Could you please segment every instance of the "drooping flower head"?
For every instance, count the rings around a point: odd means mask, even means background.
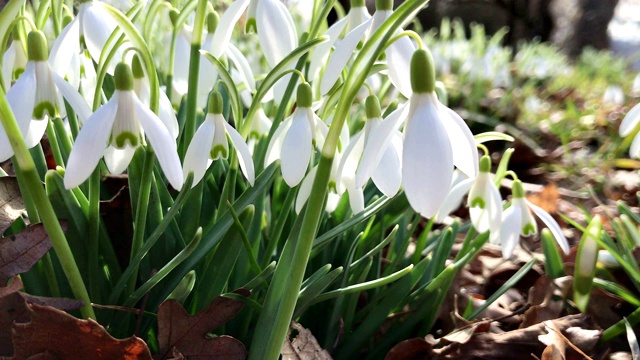
[[[145,143],[145,135],[154,150],[159,163],[170,184],[176,189],[181,189],[183,182],[183,178],[175,140],[163,122],[139,100],[134,91],[134,82],[131,68],[125,63],[118,63],[114,74],[115,90],[110,100],[99,109],[89,118],[81,129],[68,160],[64,182],[67,189],[73,188],[83,183],[94,170],[103,155],[108,169],[112,174],[120,174],[127,168],[137,148]]]
[[[248,147],[241,135],[225,120],[222,114],[223,108],[223,100],[221,95],[218,91],[214,91],[210,94],[208,106],[208,113],[204,121],[195,133],[186,153],[184,161],[183,170],[185,177],[192,171],[194,174],[193,186],[199,183],[214,160],[228,158],[229,152],[229,139],[236,150],[238,156],[239,164],[243,173],[253,187],[255,177],[255,173],[253,161]]]
[[[45,35],[40,31],[31,31],[28,36],[28,60],[24,71],[7,93],[7,100],[15,116],[18,125],[25,139],[26,147],[31,148],[39,143],[46,129],[49,117],[62,116],[66,114],[63,99],[67,100],[78,116],[81,121],[87,120],[91,112],[88,106],[82,97],[69,83],[53,72],[47,59],[47,43]],[[3,128],[0,126],[0,162],[6,160],[12,156],[13,152]]]
[[[411,61],[411,80],[412,94],[409,101],[409,113],[405,124],[402,163],[402,181],[408,201],[412,207],[424,217],[431,217],[436,214],[447,195],[452,180],[454,165],[469,177],[475,177],[478,171],[478,158],[475,142],[471,132],[460,116],[442,104],[438,99],[435,92],[435,72],[432,58],[428,50],[420,49],[414,52]]]
[[[492,243],[497,243],[499,240],[499,234],[502,222],[502,204],[500,194],[491,177],[490,178],[491,162],[489,156],[485,155],[480,159],[479,168],[479,173],[472,185],[468,197],[468,203],[471,221],[474,226],[480,234],[490,230],[490,238]]]
[[[525,192],[521,181],[516,179],[513,183],[512,188],[512,199],[511,206],[504,211],[502,217],[502,224],[500,232],[500,243],[502,247],[503,256],[506,260],[512,255],[515,248],[519,243],[520,236],[530,236],[537,233],[537,225],[535,220],[531,213],[532,210],[549,229],[565,254],[569,254],[569,244],[557,222],[546,211],[526,200],[524,196]]]
[[[283,177],[286,183],[291,187],[298,185],[303,179],[313,155],[313,146],[322,147],[328,131],[328,126],[312,111],[312,92],[309,83],[303,83],[298,86],[297,93],[297,106],[292,115],[283,121],[276,130],[269,144],[265,161],[265,166],[277,160],[281,160],[281,168]]]

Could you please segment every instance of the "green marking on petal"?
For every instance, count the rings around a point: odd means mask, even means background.
[[[222,145],[216,145],[211,149],[210,154],[210,158],[214,160],[219,159],[217,158],[222,158],[226,159],[228,157],[228,153],[226,148]]]
[[[536,233],[536,230],[533,224],[531,223],[527,223],[522,229],[522,234],[524,234],[524,236],[528,236],[532,235]]]
[[[45,115],[46,115],[50,117],[54,117],[56,115],[55,106],[50,102],[46,101],[38,104],[34,107],[33,115],[34,119],[40,119],[38,120],[44,119]]]
[[[115,141],[116,148],[121,149],[123,149],[128,142],[131,147],[137,147],[139,143],[138,137],[134,134],[130,132],[126,131],[122,132],[116,136]]]
[[[13,79],[17,79],[23,74],[25,69],[23,68],[17,68],[16,70],[15,68],[13,75]]]
[[[255,18],[253,17],[252,17],[248,19],[245,26],[245,33],[250,33],[254,32],[257,33],[257,23]]]
[[[330,180],[328,184],[328,189],[334,191],[332,192],[337,192],[336,182],[332,180]]]
[[[480,207],[478,208],[484,209],[486,206],[486,202],[481,197],[477,197],[471,200],[470,207]]]

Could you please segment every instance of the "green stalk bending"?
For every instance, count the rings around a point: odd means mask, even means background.
[[[21,169],[26,184],[31,194],[45,227],[74,295],[84,303],[80,310],[83,317],[96,319],[95,314],[91,306],[91,301],[84,283],[64,233],[57,218],[54,210],[46,194],[39,177],[34,163],[25,144],[14,115],[8,103],[4,90],[0,86],[0,121],[7,134],[15,155],[15,166]]]

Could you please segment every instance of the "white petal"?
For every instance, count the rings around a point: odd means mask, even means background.
[[[49,120],[47,115],[41,120],[32,120],[29,124],[29,128],[27,132],[24,137],[25,144],[27,148],[31,148],[39,144],[46,130]]]
[[[249,4],[249,0],[235,0],[222,15],[216,28],[213,39],[213,44],[215,44],[211,52],[218,59],[226,50],[229,43],[232,32],[235,25],[243,14]]]
[[[281,162],[281,168],[283,177],[286,183],[291,187],[298,185],[303,178],[308,168],[312,153],[312,132],[309,120],[305,111],[296,111],[293,116],[293,121],[291,126],[285,136],[282,143]]]
[[[308,80],[315,81],[322,65],[326,64],[326,60],[330,52],[333,45],[337,40],[347,24],[347,16],[332,24],[324,35],[329,37],[328,41],[318,45],[312,53],[311,60],[308,70]]]
[[[12,157],[14,153],[11,144],[2,124],[0,124],[0,162],[3,162],[7,160]]]
[[[260,0],[257,5],[256,14],[256,23],[260,45],[270,67],[274,67],[283,59],[297,47],[297,34],[290,14],[287,8],[278,0]]]
[[[640,158],[640,136],[636,135],[634,138],[630,147],[629,153],[632,158]]]
[[[350,9],[347,15],[348,19],[348,26],[347,31],[350,32],[356,27],[360,25],[371,18],[371,17],[366,6],[357,6],[359,7],[354,7]]]
[[[184,181],[179,158],[177,152],[177,146],[175,140],[158,117],[141,103],[137,98],[134,98],[136,115],[148,139],[156,154],[156,156],[165,175],[174,189],[180,190]]]
[[[298,190],[298,193],[296,197],[295,208],[296,214],[300,214],[304,205],[308,199],[310,195],[313,183],[317,170],[317,166],[314,166],[305,177],[302,182]]]
[[[211,164],[210,153],[212,146],[215,128],[213,120],[211,117],[207,116],[194,135],[190,143],[184,158],[183,169],[183,173],[186,178],[190,171],[194,173],[194,177],[192,187],[195,187],[202,179],[206,171]]]
[[[503,258],[506,259],[510,258],[516,246],[518,245],[520,237],[521,217],[521,210],[519,206],[514,203],[511,206],[503,212],[502,226],[500,232],[500,243],[502,247]]]
[[[459,115],[449,108],[443,105],[436,99],[443,114],[448,114],[448,117],[443,117],[442,121],[448,133],[451,143],[456,145],[453,147],[454,165],[469,177],[475,177],[478,173],[478,154],[474,138],[468,126]],[[432,95],[435,99],[435,94]]]
[[[344,181],[343,179],[350,179],[354,182],[355,178],[356,170],[364,148],[364,132],[360,131],[351,138],[340,160],[336,174],[336,178],[340,180],[336,182],[336,190],[338,194],[342,194],[345,190],[343,185]]]
[[[35,104],[35,99],[37,83],[35,72],[35,62],[29,61],[23,73],[13,86],[8,91],[6,96],[9,104],[14,114],[17,123],[24,136],[27,132],[33,116],[33,112]]]
[[[89,117],[81,129],[76,139],[67,163],[64,184],[67,189],[75,188],[84,182],[93,172],[104,152],[107,146],[115,119],[117,111],[117,98],[118,94],[114,94],[115,99],[113,98]]]
[[[169,99],[164,91],[159,91],[159,105],[158,116],[168,130],[172,137],[176,139],[179,133],[179,127],[174,109]]]
[[[407,198],[413,209],[425,217],[432,217],[443,203],[450,187],[453,171],[453,156],[452,147],[447,132],[440,119],[441,114],[435,105],[425,102],[415,102],[412,97],[410,111],[405,130],[404,146],[402,161],[402,180]]]
[[[49,62],[53,70],[59,75],[63,77],[69,72],[72,59],[73,56],[80,53],[80,22],[78,17],[76,17],[65,27],[53,43],[49,58]]]
[[[335,50],[331,56],[327,65],[326,70],[321,82],[321,94],[326,94],[334,85],[356,49],[358,43],[364,39],[364,36],[370,25],[370,21],[366,21],[345,36],[343,40],[335,42]]]
[[[256,86],[253,72],[249,63],[245,56],[241,53],[239,49],[232,44],[229,44],[227,55],[230,60],[231,60],[238,71],[238,73],[243,81],[251,92],[256,92]]]
[[[456,183],[454,178],[453,184],[454,184],[447,195],[445,200],[438,211],[437,218],[434,220],[438,223],[442,223],[446,217],[450,215],[453,211],[460,207],[464,196],[470,189],[475,180],[472,178],[468,178]]]
[[[537,223],[530,210],[525,199],[523,198],[516,198],[512,200],[512,203],[517,205],[521,212],[521,225],[520,234],[523,236],[530,236],[537,233]]]
[[[385,195],[389,197],[395,196],[399,189],[402,181],[402,174],[401,169],[400,154],[402,154],[402,140],[399,132],[396,132],[397,135],[393,137],[392,142],[384,151],[379,163],[372,175],[372,179],[377,188]]]
[[[353,214],[357,214],[365,210],[363,190],[360,188],[356,188],[352,186],[348,186],[348,189],[347,189],[349,197],[350,206],[352,210]]]
[[[271,139],[267,149],[265,160],[265,167],[277,160],[280,160],[280,155],[282,151],[282,145],[284,138],[292,124],[293,119],[292,115],[286,119],[282,121],[274,133]]]
[[[82,124],[90,117],[91,113],[91,109],[83,97],[67,82],[57,74],[53,73],[53,78],[58,89],[61,94],[67,101],[74,110],[79,119]]]
[[[545,211],[541,208],[537,206],[526,200],[525,201],[527,205],[542,221],[548,228],[551,232],[558,243],[563,252],[568,255],[570,250],[568,242],[564,235],[563,236],[562,230],[557,222]]]
[[[181,31],[176,40],[175,54],[182,54],[176,57],[174,63],[172,86],[177,93],[177,96],[173,96],[174,99],[181,99],[188,91],[188,79],[190,56],[190,48],[191,46],[189,41]]]
[[[13,41],[3,56],[2,63],[2,73],[4,84],[4,89],[8,89],[11,85],[12,79],[13,81],[14,66],[16,62],[16,46],[21,46],[17,41]]]
[[[314,128],[315,130],[313,136],[316,148],[321,150],[324,145],[324,142],[328,134],[329,129],[327,125],[308,107],[307,112],[309,117],[313,119]]]
[[[83,12],[78,15],[78,17],[82,16],[80,20],[82,29],[81,32],[84,36],[86,46],[94,61],[99,62],[101,53],[103,50],[108,39],[113,31],[118,27],[116,22],[108,12],[102,6],[99,2],[91,2],[87,3],[83,3],[80,8],[85,7]],[[107,65],[108,73],[113,74],[116,65],[123,57],[124,51],[127,46],[123,45],[117,49],[112,61]]]
[[[629,135],[634,129],[640,121],[640,103],[638,103],[629,111],[622,121],[619,128],[619,135],[623,137]]]
[[[486,172],[479,173],[470,190],[467,202],[469,207],[470,217],[473,225],[479,233],[483,233],[489,230],[489,202],[490,200],[488,192],[489,190],[488,183],[493,183]],[[476,200],[482,202],[482,206],[475,204]]]
[[[242,137],[232,126],[225,122],[225,128],[234,147],[238,156],[240,166],[243,173],[249,182],[252,187],[255,181],[255,173],[253,161],[251,154],[247,145]]]
[[[356,174],[356,181],[355,185],[358,187],[363,187],[372,175],[381,159],[383,155],[383,152],[393,139],[393,135],[401,123],[408,115],[409,111],[409,107],[404,104],[400,106],[371,131],[363,152],[361,161]]]
[[[410,98],[412,91],[409,73],[410,73],[410,60],[415,50],[415,46],[411,40],[407,37],[403,36],[391,44],[385,51],[389,78],[393,84],[406,98]]]
[[[104,153],[104,157],[105,163],[110,173],[116,175],[122,174],[128,167],[132,159],[135,154],[137,147],[133,147],[128,144],[124,148],[120,149],[113,146],[108,146]]]

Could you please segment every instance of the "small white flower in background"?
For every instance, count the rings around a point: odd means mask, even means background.
[[[502,248],[503,257],[506,259],[510,258],[515,248],[519,243],[520,236],[531,236],[537,232],[537,225],[535,220],[531,213],[532,210],[548,228],[564,253],[569,255],[569,244],[557,222],[545,211],[541,208],[533,204],[524,198],[524,189],[520,180],[514,180],[512,187],[512,199],[511,206],[503,211],[502,222],[502,226],[500,232],[500,243]]]
[[[269,144],[266,155],[265,166],[277,160],[281,160],[281,168],[283,177],[286,183],[291,187],[298,185],[303,179],[313,155],[313,146],[322,147],[328,131],[328,126],[312,111],[312,94],[310,84],[303,83],[298,86],[297,93],[297,106],[292,115],[283,121],[276,130]]]
[[[24,71],[28,59],[22,42],[16,37],[11,43],[11,44],[3,56],[2,71],[3,80],[5,89],[9,89],[14,79],[17,79]]]
[[[47,60],[47,45],[45,35],[40,31],[31,31],[28,36],[28,55],[29,59],[26,65],[25,70],[7,93],[7,100],[15,116],[18,125],[25,139],[26,147],[31,148],[39,143],[46,129],[49,117],[62,116],[66,114],[63,99],[67,100],[78,116],[81,121],[85,121],[92,112],[82,97],[69,83],[53,72]],[[13,152],[4,129],[0,125],[0,162],[6,160],[12,156]]]
[[[639,74],[635,76],[632,86],[631,91],[631,95],[635,97],[639,97],[640,95],[640,72]]]
[[[118,26],[112,16],[105,8],[106,5],[99,1],[84,1],[79,6],[79,11],[77,15],[62,31],[55,41],[51,50],[52,59],[51,66],[59,75],[64,76],[70,70],[70,66],[73,56],[80,53],[80,39],[83,38],[87,49],[95,62],[99,63],[101,54],[109,37]],[[129,45],[125,44],[117,49],[115,55],[112,60],[107,66],[107,71],[112,75],[117,63],[122,60],[124,52]]]
[[[112,174],[120,174],[127,168],[137,148],[143,144],[146,136],[154,150],[159,163],[171,186],[176,189],[181,189],[183,182],[183,176],[175,140],[163,122],[139,100],[133,89],[133,76],[129,65],[121,63],[116,66],[114,75],[115,83],[115,90],[110,100],[89,117],[80,131],[68,160],[64,181],[65,187],[69,189],[79,186],[89,177],[103,156],[108,169]]]
[[[337,176],[346,185],[350,185],[355,189],[362,189],[371,177],[378,189],[385,195],[389,197],[395,196],[399,189],[402,181],[401,165],[402,143],[402,135],[397,129],[398,120],[401,116],[403,108],[395,111],[383,121],[379,101],[375,95],[370,95],[365,102],[365,106],[367,119],[363,130],[357,133],[352,137],[341,158]],[[340,194],[345,190],[339,181],[336,188]],[[385,135],[383,140],[379,141],[380,136],[373,137],[374,132],[377,135]],[[381,126],[385,127],[383,131],[375,131]]]
[[[140,58],[136,55],[134,55],[132,61],[133,88],[139,100],[148,107],[150,104],[150,86],[141,63]],[[158,116],[174,139],[177,139],[179,132],[179,127],[175,112],[170,101],[165,92],[159,90],[159,101]]]
[[[467,176],[475,178],[478,172],[478,158],[475,141],[471,132],[460,116],[439,101],[435,93],[435,76],[433,62],[428,51],[420,48],[413,55],[411,61],[411,82],[413,93],[409,101],[409,112],[404,130],[404,138],[402,162],[402,182],[408,200],[413,209],[425,217],[433,217],[447,197],[452,181],[454,165]]]
[[[229,142],[230,140],[237,153],[240,167],[244,175],[253,187],[255,177],[255,173],[253,161],[248,147],[241,135],[225,120],[222,114],[223,106],[223,99],[219,92],[215,91],[210,94],[207,114],[204,121],[197,130],[188,148],[184,159],[183,172],[185,177],[192,171],[194,174],[193,186],[197,185],[202,179],[213,161],[222,158],[227,160],[229,153]]]
[[[633,133],[635,128],[637,127],[640,122],[640,103],[634,106],[626,115],[623,119],[620,125],[619,130],[619,134],[621,137],[625,137]],[[633,140],[629,149],[629,153],[632,158],[640,158],[640,136],[636,135]]]
[[[499,235],[502,222],[502,200],[498,188],[494,185],[493,180],[490,175],[491,163],[489,156],[485,155],[480,159],[478,176],[475,179],[469,191],[467,202],[469,208],[470,216],[473,225],[480,234],[490,230],[490,241],[495,244],[499,242]]]
[[[469,178],[457,169],[454,172],[450,189],[445,200],[439,209],[434,222],[443,223],[448,216],[454,211],[459,208],[462,203],[464,197],[470,190],[475,180],[474,178]]]
[[[615,85],[611,85],[606,88],[602,100],[604,104],[620,105],[624,103],[624,93],[621,87]]]

